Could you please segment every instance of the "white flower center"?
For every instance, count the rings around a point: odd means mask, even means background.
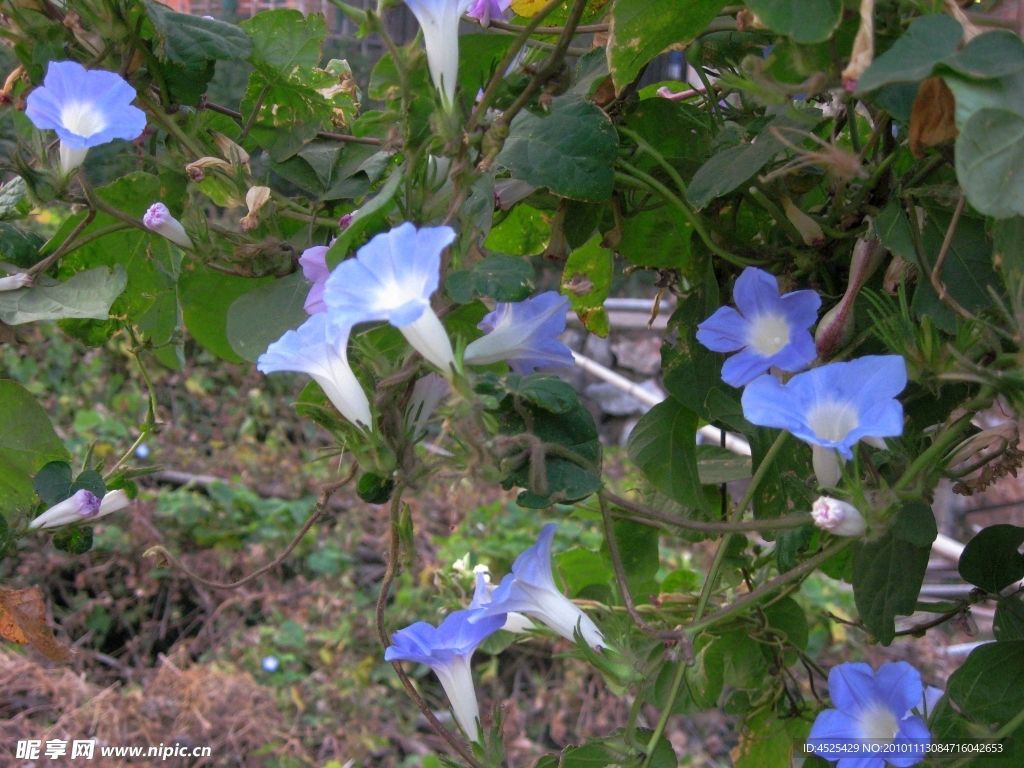
[[[859,423],[859,419],[855,409],[850,403],[827,402],[814,406],[809,412],[807,418],[808,425],[819,438],[825,441],[836,443],[842,441]]]
[[[94,104],[85,102],[68,103],[63,108],[61,114],[61,121],[66,129],[79,136],[88,138],[103,130],[108,126],[105,116],[101,111],[96,109]]]
[[[863,730],[863,738],[867,739],[891,742],[895,737],[899,729],[898,721],[894,713],[884,706],[877,706],[864,712],[860,719]]]
[[[768,357],[776,354],[788,345],[790,341],[790,329],[785,317],[780,315],[762,315],[751,320],[748,342],[759,354]]]

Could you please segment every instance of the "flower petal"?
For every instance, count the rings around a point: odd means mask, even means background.
[[[878,699],[875,688],[874,673],[871,667],[865,663],[846,662],[833,667],[830,671],[828,683],[829,691],[833,705],[842,712],[856,718],[876,703]],[[861,733],[848,734],[855,738],[861,738]]]
[[[899,720],[909,711],[920,704],[922,700],[924,689],[920,674],[915,668],[905,661],[898,662],[888,662],[881,665],[875,673],[875,687],[879,696],[896,715]]]
[[[731,352],[744,348],[747,344],[750,324],[748,319],[731,307],[720,307],[708,318],[698,325],[696,336],[697,340],[707,348],[717,352]]]
[[[734,387],[743,387],[769,370],[771,366],[771,358],[764,357],[751,348],[747,347],[736,354],[728,358],[723,365],[721,377],[724,382]]]
[[[769,273],[758,268],[748,267],[741,274],[733,287],[733,299],[740,312],[745,317],[749,319],[766,314],[781,314],[782,306],[777,279]]]

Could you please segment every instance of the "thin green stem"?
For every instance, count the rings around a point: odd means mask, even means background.
[[[649,174],[637,168],[624,160],[620,159],[616,163],[627,171],[626,175],[646,184],[649,190],[656,192],[673,205],[678,208],[704,242],[708,249],[730,263],[742,267],[755,265],[757,262],[736,255],[722,248],[712,240],[698,215],[694,212],[677,196],[670,191],[666,186]]]
[[[914,460],[897,482],[893,485],[893,490],[898,492],[906,489],[921,471],[927,467],[951,446],[970,425],[974,415],[973,411],[963,415],[938,436],[931,445],[919,456]]]
[[[759,465],[744,495],[731,516],[730,522],[735,522],[742,516],[779,452],[789,436],[789,431],[782,430]],[[699,622],[702,617],[719,574],[732,534],[727,534],[720,543],[713,562],[699,597],[695,613],[695,621]]]
[[[103,477],[104,481],[109,481],[115,475],[117,471],[133,454],[145,438],[148,432],[144,430],[132,445],[110,470],[105,473]]]
[[[812,522],[811,516],[806,513],[789,514],[781,518],[758,520],[739,520],[728,522],[717,522],[693,520],[662,512],[647,506],[618,496],[606,490],[602,493],[614,505],[647,519],[679,528],[711,533],[729,533],[786,530],[799,528]],[[613,511],[611,516],[618,516]]]
[[[696,621],[686,629],[692,638],[702,630],[744,611],[748,606],[788,583],[809,574],[820,565],[848,547],[855,543],[855,539],[846,539],[828,548],[797,566],[754,590],[742,596],[736,601],[701,620]]]
[[[75,240],[81,233],[92,221],[95,217],[95,210],[90,210],[83,219],[72,231],[59,247],[51,254],[32,267],[28,272],[29,275],[34,276],[41,274],[60,258],[73,249]]]
[[[137,97],[139,101],[153,116],[180,144],[197,158],[205,154],[202,148],[194,142],[160,106],[143,93],[139,93]]]
[[[665,730],[681,685],[687,666],[684,661],[680,660],[663,710],[647,747],[646,754],[641,768],[649,768],[655,749]]]

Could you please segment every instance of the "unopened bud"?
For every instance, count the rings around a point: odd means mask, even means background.
[[[254,186],[247,191],[245,200],[248,208],[248,214],[240,220],[241,226],[243,230],[250,231],[259,225],[258,211],[265,205],[270,198],[271,194],[270,188],[263,186]]]
[[[848,537],[862,537],[866,531],[867,527],[863,516],[855,507],[847,502],[829,497],[824,496],[818,498],[812,506],[811,514],[816,526],[837,536]]]
[[[22,288],[32,286],[33,279],[31,275],[26,273],[17,273],[6,277],[0,278],[0,292],[16,290]]]
[[[357,211],[354,211],[349,213],[344,214],[339,218],[338,225],[341,231],[345,230],[350,226],[354,216]]]
[[[181,223],[170,214],[170,212],[164,204],[159,202],[150,206],[143,218],[143,222],[146,227],[181,247],[191,250],[194,246]]]
[[[815,332],[815,344],[821,359],[827,360],[852,341],[855,334],[854,304],[860,289],[876,270],[885,254],[885,248],[879,240],[872,237],[857,240],[853,250],[847,288],[842,300],[822,317]]]
[[[782,196],[782,202],[784,211],[787,218],[799,232],[803,241],[806,245],[815,247],[823,245],[826,239],[823,231],[817,222],[794,204],[788,197]]]
[[[875,6],[875,0],[861,0],[860,7],[860,25],[855,38],[850,60],[847,66],[843,71],[841,76],[845,90],[851,93],[855,91],[860,78],[873,62],[874,44],[874,28],[873,21]]]

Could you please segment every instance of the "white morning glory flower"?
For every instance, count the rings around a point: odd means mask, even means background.
[[[31,287],[33,280],[32,275],[25,273],[16,273],[8,276],[0,277],[0,292],[16,290],[27,287]]]
[[[86,489],[81,489],[67,499],[49,508],[29,523],[29,529],[52,528],[105,516],[126,507],[130,504],[130,500],[124,490],[116,490],[108,492],[101,499]]]
[[[774,366],[789,372],[801,371],[809,366],[818,355],[809,329],[816,321],[821,302],[820,296],[812,290],[796,291],[780,296],[776,277],[762,270],[748,266],[737,280],[733,292],[733,297],[738,309],[723,306],[698,326],[697,341],[715,352],[739,352],[725,361],[722,371],[722,380],[735,387],[742,387]]]
[[[331,328],[326,312],[313,315],[296,330],[288,331],[259,358],[257,368],[265,374],[280,371],[303,372],[313,377],[329,399],[346,419],[355,424],[372,429],[372,419],[370,405],[366,395],[351,369],[347,357],[349,328]]]
[[[552,542],[557,527],[554,523],[544,526],[536,545],[524,551],[513,564],[512,573],[506,575],[491,596],[491,602],[483,607],[471,620],[475,621],[483,617],[507,614],[511,612],[522,613],[543,623],[563,637],[573,641],[577,625],[586,643],[594,648],[605,647],[603,635],[593,621],[558,590],[553,577],[551,565]]]
[[[909,768],[924,759],[927,746],[931,741],[931,734],[921,717],[907,714],[922,701],[924,690],[919,672],[906,662],[890,662],[881,665],[875,673],[868,664],[847,662],[834,667],[829,673],[829,691],[834,709],[825,710],[817,716],[808,738],[808,743],[814,752],[828,759],[833,759],[843,745],[861,744],[864,739],[880,746],[892,744],[891,751],[865,757],[845,757],[840,761],[844,768],[883,768],[886,761],[899,768]]]
[[[441,94],[445,109],[451,111],[453,106],[458,74],[459,53],[458,30],[460,18],[472,4],[474,0],[405,0],[406,4],[417,18],[423,33],[429,69],[435,86]]]
[[[327,306],[323,299],[325,284],[330,275],[330,271],[326,264],[326,254],[329,246],[314,246],[305,250],[298,261],[303,271],[304,277],[313,283],[304,304],[305,311],[311,315],[326,311]]]
[[[565,328],[568,299],[553,290],[522,302],[498,303],[494,311],[485,316],[478,326],[486,335],[470,343],[465,350],[464,361],[469,364],[483,365],[507,360],[516,373],[525,375],[540,367],[573,367],[575,363],[571,350],[557,339]]]
[[[146,227],[169,240],[182,248],[190,250],[194,247],[192,242],[181,223],[172,216],[168,208],[162,202],[157,202],[149,207],[143,217],[143,222]]]
[[[905,360],[899,355],[867,356],[848,362],[831,363],[794,376],[784,385],[770,375],[761,376],[746,386],[741,399],[744,416],[753,424],[787,430],[814,448],[814,468],[820,485],[834,486],[841,477],[836,452],[846,459],[852,458],[852,448],[858,440],[897,436],[903,433],[903,407],[895,398],[906,386],[907,378]]]
[[[490,580],[489,569],[485,566],[478,565],[473,569],[476,576],[476,584],[473,598],[469,607],[472,610],[483,608],[493,602],[493,594],[497,588]],[[511,612],[506,615],[506,620],[501,629],[513,633],[522,633],[535,628],[531,620],[523,614],[515,612]]]
[[[146,113],[130,104],[137,96],[135,89],[116,73],[100,70],[89,71],[74,61],[54,62],[50,61],[42,86],[28,94],[25,114],[37,128],[55,130],[60,140],[60,156],[62,171],[68,175],[84,162],[88,149],[118,139],[135,140],[146,127]]]
[[[504,615],[496,615],[471,622],[470,618],[479,612],[464,610],[450,613],[437,628],[424,622],[418,622],[395,633],[392,637],[392,645],[385,650],[385,661],[411,661],[429,665],[441,683],[451,704],[454,716],[471,741],[478,741],[479,708],[473,683],[470,663],[473,652],[489,636],[500,629],[505,620]]]
[[[811,513],[814,523],[818,527],[835,535],[845,537],[862,537],[866,531],[866,523],[861,513],[851,503],[825,496],[821,496],[813,503]]]
[[[325,283],[324,299],[333,323],[347,327],[363,322],[385,320],[400,330],[414,348],[428,361],[448,375],[454,362],[451,343],[441,322],[430,305],[430,298],[439,285],[441,252],[455,239],[455,233],[449,226],[418,228],[407,222],[385,233],[378,234],[359,250],[354,258],[343,261],[333,271]]]

